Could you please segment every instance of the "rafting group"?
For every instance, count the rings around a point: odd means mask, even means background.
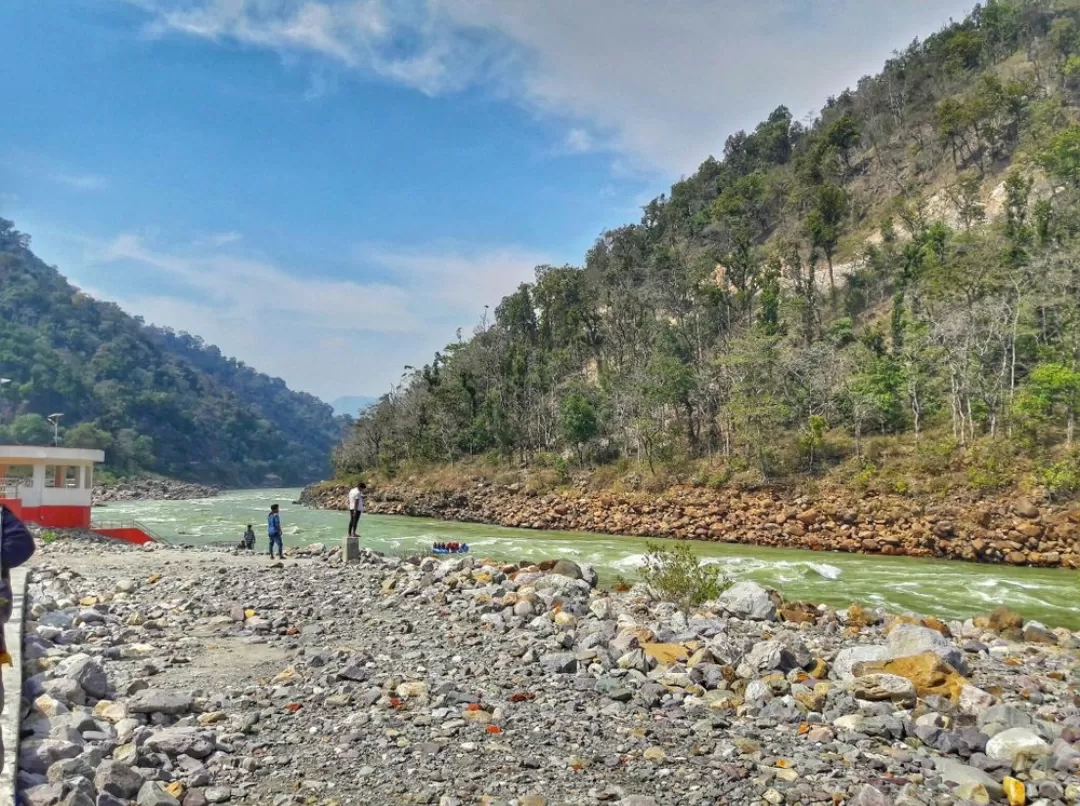
[[[470,550],[468,544],[455,542],[435,542],[432,548],[432,552],[436,554],[449,554],[466,553]]]

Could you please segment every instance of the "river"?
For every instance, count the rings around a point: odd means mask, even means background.
[[[1037,569],[908,558],[790,550],[698,542],[688,543],[706,561],[718,563],[731,579],[750,578],[782,591],[786,598],[822,602],[843,607],[854,601],[945,618],[963,618],[987,612],[1001,605],[1054,626],[1080,627],[1080,573],[1056,569]],[[362,545],[387,553],[423,552],[435,541],[468,542],[476,554],[511,561],[567,557],[594,565],[604,584],[621,577],[632,579],[646,549],[646,540],[639,538],[523,530],[401,517],[369,515],[362,518]],[[171,542],[201,544],[239,540],[246,524],[254,524],[259,547],[266,550],[265,517],[271,503],[280,503],[286,544],[334,543],[343,537],[347,524],[347,514],[306,508],[293,504],[301,492],[296,489],[231,491],[214,498],[186,501],[117,502],[95,510],[95,521],[137,519]]]

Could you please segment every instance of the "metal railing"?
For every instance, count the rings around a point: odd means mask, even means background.
[[[91,524],[91,530],[109,530],[136,529],[147,535],[154,542],[168,545],[169,541],[138,520],[132,519],[128,520],[102,521],[93,520]]]

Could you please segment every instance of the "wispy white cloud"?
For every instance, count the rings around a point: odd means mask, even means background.
[[[221,247],[239,242],[244,238],[241,233],[234,231],[227,231],[216,233],[210,233],[198,236],[192,244],[196,247]]]
[[[888,52],[940,27],[950,15],[960,15],[972,5],[971,0],[745,0],[589,0],[146,0],[129,0],[151,14],[148,31],[157,36],[174,33],[317,57],[347,69],[361,70],[429,94],[446,93],[477,83],[566,123],[565,150],[596,146],[590,130],[612,131],[610,146],[643,165],[669,173],[688,172],[710,153],[720,152],[727,133],[758,121],[776,106],[786,102],[799,118],[863,74],[875,71]]]
[[[328,398],[346,394],[379,394],[399,377],[403,364],[415,364],[443,346],[458,326],[467,332],[477,323],[486,303],[493,305],[533,274],[534,266],[545,261],[542,255],[516,248],[465,249],[457,246],[438,246],[427,249],[401,249],[384,245],[357,246],[353,256],[360,276],[379,274],[379,281],[345,280],[324,277],[301,266],[282,267],[222,251],[222,245],[207,241],[197,247],[160,246],[145,234],[121,233],[106,241],[84,240],[82,279],[91,295],[110,300],[151,323],[195,333],[260,370],[289,379],[290,383]],[[169,291],[135,291],[126,279],[131,271],[154,272],[156,285]]]
[[[108,177],[92,174],[54,172],[47,174],[49,180],[79,191],[95,191],[103,189],[109,185]]]

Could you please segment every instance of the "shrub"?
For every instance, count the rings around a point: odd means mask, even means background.
[[[664,600],[673,602],[684,612],[688,612],[691,608],[717,597],[729,584],[716,565],[706,564],[685,544],[679,544],[668,547],[648,542],[647,552],[640,569],[640,577],[656,596]]]
[[[1039,482],[1046,488],[1052,500],[1058,500],[1066,498],[1080,490],[1080,459],[1075,458],[1057,462],[1048,466],[1039,468],[1036,473]]]

